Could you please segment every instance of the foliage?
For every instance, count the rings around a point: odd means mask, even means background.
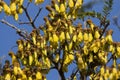
[[[55,69],[57,70],[61,78],[61,80],[67,80],[65,79],[75,80],[78,78],[82,80],[84,80],[88,78],[92,80],[95,79],[105,80],[109,79],[112,80],[116,80],[120,78],[120,66],[116,61],[120,56],[120,43],[118,42],[114,42],[112,38],[112,36],[113,30],[106,30],[109,25],[109,21],[107,20],[107,16],[110,12],[113,3],[111,2],[114,0],[108,0],[104,3],[106,4],[103,9],[103,13],[104,14],[93,11],[85,11],[80,9],[82,9],[83,1],[85,0],[51,0],[51,4],[50,5],[46,5],[46,9],[47,11],[48,9],[49,13],[48,15],[44,17],[45,24],[38,27],[36,27],[35,22],[41,11],[41,8],[39,9],[37,14],[34,19],[31,19],[31,17],[27,9],[29,4],[33,4],[33,0],[29,0],[26,8],[23,4],[24,0],[11,0],[10,5],[6,4],[5,2],[1,0],[0,3],[1,12],[3,7],[4,13],[9,16],[13,16],[16,21],[19,20],[19,14],[25,13],[33,29],[30,33],[25,32],[19,29],[15,26],[11,24],[3,19],[1,22],[11,27],[16,30],[20,37],[22,37],[23,38],[17,40],[16,43],[18,47],[17,52],[14,52],[10,51],[8,55],[12,58],[12,62],[10,64],[10,61],[6,60],[4,65],[3,68],[3,72],[0,77],[3,80],[11,80],[9,79],[16,80],[46,80],[46,76],[49,72],[50,70]],[[98,26],[89,18],[85,21],[87,25],[84,28],[81,22],[76,25],[73,24],[78,20],[83,20],[86,16],[97,17],[100,21],[100,26]],[[72,65],[76,65],[76,70],[67,78],[65,75],[66,72],[69,72],[68,67],[68,66]],[[34,2],[36,6],[40,5],[45,0],[35,0],[35,2]],[[111,66],[108,66],[108,63],[112,60]],[[79,74],[79,78],[77,74],[77,72]],[[79,10],[81,10],[82,11],[80,13]]]

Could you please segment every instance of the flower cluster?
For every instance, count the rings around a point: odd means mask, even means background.
[[[22,8],[24,1],[25,0],[11,0],[9,6],[5,1],[1,0],[0,3],[0,13],[2,10],[3,9],[6,14],[6,15],[10,15],[14,17],[15,20],[18,20],[19,16],[19,14],[22,14],[23,12],[23,6]],[[39,4],[45,1],[43,0],[35,0],[35,4]],[[28,0],[31,2],[32,2],[32,0]]]

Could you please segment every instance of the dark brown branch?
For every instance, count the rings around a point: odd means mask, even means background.
[[[107,21],[102,32],[100,36],[100,39],[102,37],[105,32],[107,28],[110,24],[109,20],[108,23]]]
[[[73,73],[71,75],[71,80],[73,80],[76,74],[78,73],[79,69],[78,69]]]
[[[58,71],[61,78],[61,80],[66,80],[65,77],[64,72],[61,70]]]
[[[111,60],[111,58],[112,60],[115,54],[114,52],[108,60],[106,64],[108,64]]]
[[[26,8],[23,6],[22,5],[23,10],[24,10],[27,17],[31,24],[34,29],[36,29],[35,24],[34,24],[32,19],[29,15],[28,10],[27,12],[27,8]]]
[[[43,8],[39,8],[39,10],[34,19],[33,22],[34,23],[39,15],[42,9]]]
[[[19,22],[20,25],[25,24],[30,24],[30,22]]]

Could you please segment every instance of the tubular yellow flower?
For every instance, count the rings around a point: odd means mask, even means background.
[[[89,40],[87,41],[91,42],[93,40],[93,36],[91,31],[90,29],[88,34]]]
[[[18,9],[18,13],[21,14],[23,13],[23,11],[22,7],[19,7]]]
[[[42,80],[42,74],[38,71],[37,70],[36,76],[36,80]]]
[[[11,74],[9,73],[8,72],[5,76],[5,80],[11,80]]]
[[[102,66],[100,70],[100,74],[103,75],[105,72],[105,70],[103,66]]]
[[[62,2],[60,5],[60,12],[63,13],[64,13],[66,9],[64,4]]]
[[[65,33],[62,31],[60,34],[59,38],[60,42],[64,42],[65,38]]]
[[[108,30],[106,34],[105,40],[110,44],[113,42],[112,35],[113,31],[112,30]]]
[[[88,49],[87,45],[84,45],[83,50],[85,55],[88,55]]]
[[[115,47],[111,44],[109,47],[109,51],[113,53],[115,52]]]
[[[70,36],[69,32],[66,32],[66,40],[70,40]]]
[[[69,47],[68,45],[69,50],[71,50],[73,46],[73,42],[72,41],[69,43]]]
[[[40,4],[44,2],[44,0],[35,0],[35,4]]]
[[[23,4],[24,0],[19,0],[19,5],[21,6]]]
[[[93,36],[97,39],[99,39],[100,35],[99,30],[98,32],[98,27],[95,27],[95,36]]]
[[[53,34],[53,41],[54,43],[58,43],[59,38],[58,37],[54,31]]]
[[[45,59],[46,65],[49,69],[51,65],[49,58],[47,58]]]
[[[13,1],[10,5],[11,14],[15,14],[16,12],[16,3],[14,2]]]
[[[74,3],[73,0],[69,0],[69,2],[68,3],[70,8],[73,8],[74,7]]]
[[[29,75],[28,80],[33,80],[31,76],[30,77]]]
[[[69,53],[66,53],[64,63],[65,65],[69,65],[74,59],[74,55],[71,53],[67,54]]]
[[[58,62],[60,58],[59,54],[56,54],[54,61],[57,63]]]
[[[18,69],[16,65],[15,65],[13,69],[14,73],[14,75],[17,75],[18,73]]]
[[[28,60],[29,62],[27,63],[31,66],[33,62],[33,60],[34,60],[32,55],[30,51],[28,51],[25,53],[29,56]]]
[[[81,8],[82,4],[83,4],[83,0],[77,0],[75,6],[77,8]]]
[[[58,5],[57,4],[53,5],[55,6],[55,10],[58,12],[60,12],[60,9]]]
[[[19,40],[16,42],[18,46],[18,51],[23,51],[23,41],[21,40]]]
[[[9,52],[10,57],[11,55],[12,60],[12,64],[13,64],[17,61],[18,61],[14,53],[13,52]]]
[[[87,22],[89,25],[92,31],[93,31],[93,30],[95,26],[92,21],[93,20],[88,19]]]
[[[81,31],[80,30],[77,36],[77,39],[80,43],[83,39],[83,35]]]
[[[17,21],[19,17],[17,13],[14,14],[14,19]]]
[[[76,33],[75,32],[72,39],[74,43],[75,41],[76,43],[77,37]]]
[[[12,14],[11,13],[11,11],[8,5],[4,2],[3,4],[4,12],[8,15]]]
[[[88,33],[85,31],[83,35],[83,38],[86,43],[89,39],[88,34]]]
[[[32,39],[34,45],[36,45],[36,30],[33,30],[30,35],[31,35]]]

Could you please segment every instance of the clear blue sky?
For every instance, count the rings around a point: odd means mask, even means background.
[[[14,48],[11,47],[15,46],[16,46],[16,40],[20,38],[13,29],[1,23],[0,24],[0,56],[6,56],[5,59],[10,59],[10,56],[9,58],[8,53],[11,49],[12,48],[13,51],[16,51],[17,48],[16,47]],[[113,9],[110,16],[109,17],[110,21],[111,19],[111,24],[109,28],[109,29],[113,29],[114,31],[113,37],[114,41],[120,41],[120,30],[114,25],[112,20],[114,16],[118,16],[119,24],[120,22],[120,0],[113,0],[114,2]],[[33,28],[28,27],[30,26],[23,25],[21,26],[14,22],[13,18],[12,17],[8,17],[8,15],[6,18],[7,20],[8,21],[13,24],[14,24],[20,28],[25,29],[27,29],[29,31]],[[58,80],[58,76],[59,78],[57,71],[53,70],[55,71],[50,71],[48,76],[47,74],[47,78],[49,78],[46,80]],[[43,8],[41,15],[36,23],[38,27],[40,25],[38,24],[43,24],[43,20],[42,20],[44,16],[49,12],[45,11],[45,8]],[[98,10],[96,11],[101,11],[102,8],[101,7],[103,6],[102,1],[101,3],[94,6],[93,9]],[[38,10],[33,7],[28,8],[30,9],[30,13],[33,17],[36,12]],[[4,18],[5,18],[5,15],[2,13],[4,12],[0,13],[0,20]],[[49,4],[50,0],[46,0],[44,1],[46,2],[41,5],[44,6],[45,4]],[[20,15],[21,18],[19,18],[25,21],[27,19],[23,16],[25,15]],[[90,2],[88,1],[92,1],[90,0],[85,0],[85,3]],[[6,0],[4,1],[8,1],[10,0]],[[1,61],[4,62],[4,60]],[[95,0],[92,0],[93,1]],[[32,4],[31,5],[32,7]]]

